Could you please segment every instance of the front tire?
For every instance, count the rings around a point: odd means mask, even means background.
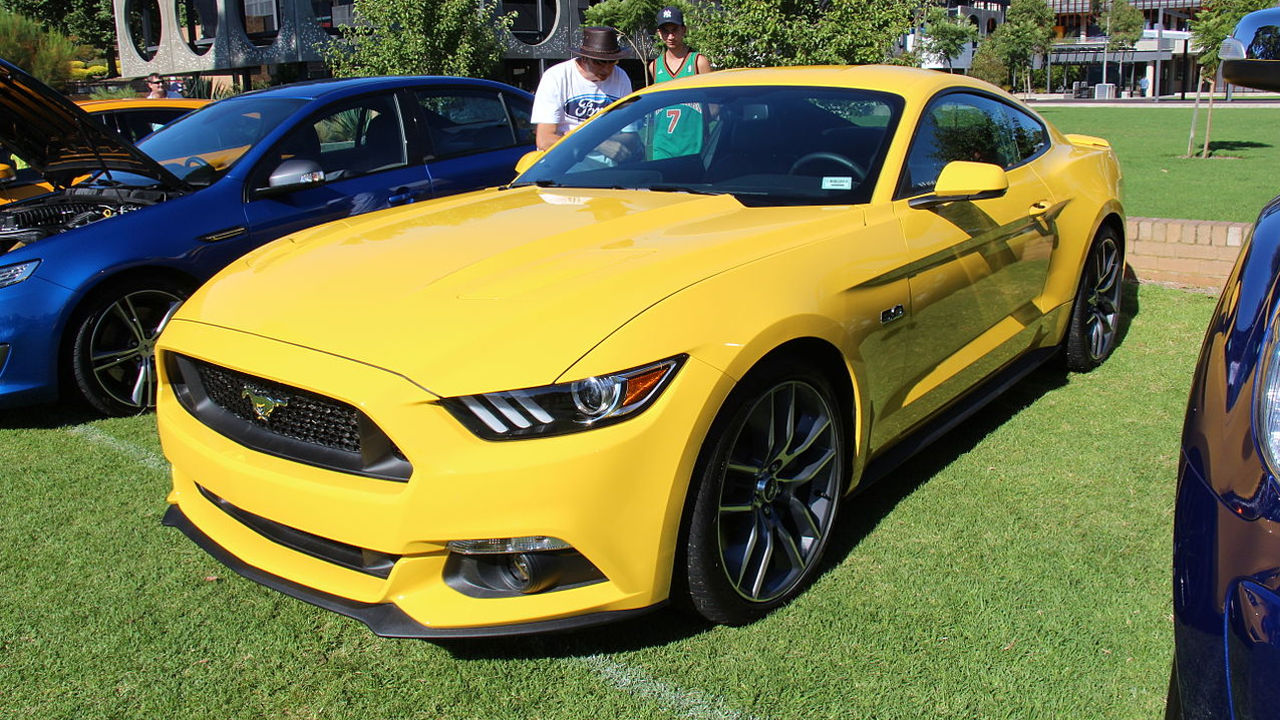
[[[158,280],[147,283],[116,285],[96,294],[77,316],[73,329],[70,366],[75,385],[82,398],[97,411],[110,416],[134,415],[154,407],[157,382],[154,345],[160,333],[189,293],[174,283]]]
[[[683,547],[685,584],[692,609],[712,622],[736,626],[750,622],[794,598],[815,576],[822,553],[831,535],[845,480],[847,434],[840,403],[827,378],[809,369],[779,364],[753,373],[730,396],[708,435],[699,459]]]
[[[1118,340],[1123,286],[1124,258],[1123,243],[1115,229],[1105,225],[1095,237],[1085,261],[1065,341],[1065,353],[1067,369],[1077,372],[1088,372],[1099,366],[1110,356]]]

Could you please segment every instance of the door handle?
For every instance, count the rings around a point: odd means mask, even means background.
[[[1031,205],[1028,211],[1029,216],[1035,216],[1042,215],[1048,211],[1052,206],[1051,200],[1041,200]]]
[[[416,195],[407,188],[402,187],[392,191],[392,193],[387,200],[388,204],[393,206],[398,205],[411,203],[416,200]]]

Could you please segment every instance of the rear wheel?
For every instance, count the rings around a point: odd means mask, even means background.
[[[840,405],[827,379],[805,368],[778,366],[751,375],[730,397],[712,429],[700,456],[685,534],[684,567],[689,602],[697,613],[714,622],[733,625],[748,623],[796,596],[816,574],[818,562],[830,537],[843,488],[847,437]]]
[[[1112,227],[1103,227],[1095,238],[1086,258],[1065,341],[1066,362],[1068,369],[1078,372],[1087,372],[1097,367],[1109,357],[1117,342],[1122,298],[1124,259],[1123,246],[1117,232]]]
[[[70,367],[78,392],[93,408],[107,415],[132,415],[154,407],[157,382],[154,345],[159,335],[188,294],[185,289],[171,282],[158,280],[143,284],[124,284],[111,287],[91,298],[75,321]]]

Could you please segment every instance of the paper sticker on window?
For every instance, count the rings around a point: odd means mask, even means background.
[[[821,188],[824,190],[848,190],[852,188],[852,178],[847,176],[841,177],[825,176],[822,180]]]

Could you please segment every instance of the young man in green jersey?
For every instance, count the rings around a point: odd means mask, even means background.
[[[711,64],[705,55],[692,51],[685,42],[687,30],[681,9],[669,5],[660,10],[656,16],[659,36],[665,46],[661,56],[650,63],[650,73],[656,83],[712,71]],[[659,112],[654,124],[651,153],[653,159],[676,157],[700,152],[705,128],[705,120],[702,107],[694,102],[665,108]]]

